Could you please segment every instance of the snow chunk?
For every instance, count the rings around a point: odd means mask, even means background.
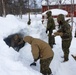
[[[52,9],[48,10],[42,13],[42,15],[46,15],[46,12],[51,11],[53,16],[56,16],[60,14],[67,15],[69,13],[67,11],[60,9]]]

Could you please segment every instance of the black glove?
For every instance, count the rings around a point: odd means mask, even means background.
[[[34,62],[29,65],[31,66],[36,66],[36,63]]]
[[[47,29],[46,32],[47,34]]]

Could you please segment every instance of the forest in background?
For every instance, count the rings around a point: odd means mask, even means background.
[[[1,0],[0,3],[0,16],[6,16],[7,14],[20,15],[22,16],[22,14],[31,13],[29,12],[36,14],[36,13],[40,13],[41,12],[41,8],[38,7],[38,5],[37,0]]]

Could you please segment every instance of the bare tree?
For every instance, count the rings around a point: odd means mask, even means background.
[[[19,5],[20,9],[19,7],[20,13],[20,18],[22,18],[22,12],[23,0],[19,0]]]
[[[28,1],[28,20],[27,24],[30,25],[31,24],[30,13],[30,9],[29,0]]]
[[[2,0],[2,4],[3,10],[3,15],[5,18],[6,14],[5,3],[5,2],[6,1]]]
[[[36,1],[37,0],[1,0],[0,3],[0,11],[1,9],[0,14],[4,14],[2,15],[5,16],[8,14],[20,15],[20,18],[22,18],[22,14],[28,13],[29,15],[29,22],[30,20],[30,13],[31,11],[35,12],[37,10],[35,10],[37,6]],[[32,9],[33,9],[33,10],[32,11]]]

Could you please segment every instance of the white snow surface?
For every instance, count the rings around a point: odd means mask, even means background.
[[[68,15],[68,12],[62,9],[50,9],[46,11],[41,14],[44,15],[47,13],[45,12],[51,11],[53,16],[56,16],[60,14],[67,15]]]
[[[60,0],[48,0],[48,4],[46,0],[42,0],[42,6],[47,6],[47,4],[52,5],[56,5],[61,4],[59,2]],[[76,4],[76,0],[61,0],[61,3],[62,5],[71,4]]]
[[[37,62],[37,66],[30,66],[30,65],[33,61],[33,59],[31,51],[31,47],[27,42],[23,48],[21,48],[19,52],[16,52],[12,47],[8,47],[8,46],[4,41],[3,39],[7,37],[9,35],[20,32],[24,34],[25,36],[27,35],[37,38],[41,39],[47,42],[48,41],[48,37],[46,33],[45,34],[46,29],[44,25],[43,25],[41,21],[42,19],[42,15],[40,14],[35,15],[31,15],[31,25],[27,25],[28,17],[28,15],[23,15],[23,17],[21,20],[18,16],[10,15],[11,14],[7,15],[4,19],[4,17],[0,17],[0,41],[1,39],[0,44],[0,75],[43,75],[40,72],[40,68],[39,59]],[[54,45],[53,49],[54,53],[54,57],[51,63],[50,62],[50,67],[52,70],[53,75],[76,75],[76,61],[72,58],[71,54],[76,55],[76,38],[74,37],[75,29],[75,24],[74,22],[73,29],[72,34],[73,32],[72,42],[70,47],[69,60],[68,62],[64,62],[63,64],[62,60],[63,62],[63,58],[60,57],[64,55],[63,54],[61,43],[61,38],[59,36],[55,37],[56,45]],[[76,18],[74,18],[75,23],[76,22]]]

